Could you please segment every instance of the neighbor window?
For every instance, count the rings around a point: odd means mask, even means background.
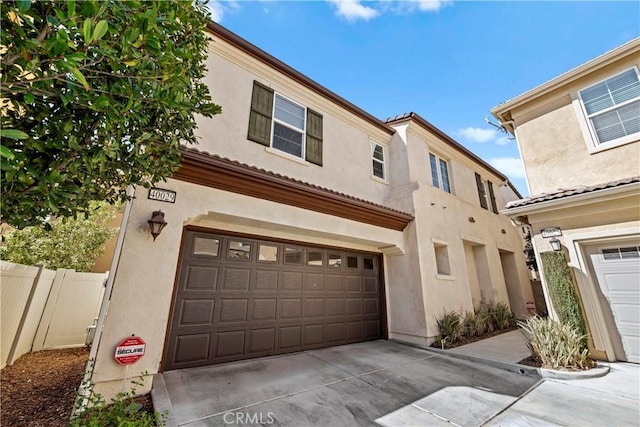
[[[437,274],[442,275],[451,275],[450,265],[449,260],[448,254],[448,250],[446,245],[434,242],[434,247],[436,260]]]
[[[449,175],[448,165],[447,161],[444,160],[431,153],[429,155],[432,180],[433,187],[439,188],[448,193],[451,193],[451,187]]]
[[[385,158],[384,147],[376,143],[372,143],[372,168],[373,176],[385,180]]]
[[[318,165],[322,166],[323,116],[276,92],[272,89],[256,81],[254,82],[249,120],[248,139],[263,145],[280,151]]]
[[[579,95],[590,126],[596,137],[596,143],[601,144],[617,140],[640,132],[640,83],[637,70],[633,68],[580,91]]]
[[[489,206],[492,212],[498,213],[498,210],[492,181],[488,181],[483,180],[480,174],[475,173],[475,177],[479,199],[480,205],[483,208],[489,210]]]

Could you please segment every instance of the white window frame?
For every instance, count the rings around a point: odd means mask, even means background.
[[[370,141],[370,156],[372,163],[377,162],[382,164],[383,177],[376,176],[374,172],[373,164],[371,164],[371,179],[385,183],[387,182],[387,148],[382,144],[378,143],[374,141]],[[383,158],[382,162],[374,157],[375,147],[380,147],[382,150]]]
[[[429,165],[431,181],[433,187],[441,190],[446,193],[450,194],[454,194],[453,189],[453,185],[451,177],[451,172],[450,161],[444,158],[433,152],[429,152]],[[441,169],[441,162],[445,163],[447,171],[447,180],[449,188],[449,191],[444,189],[442,176]],[[436,171],[438,182],[437,186],[433,181],[433,171],[431,161],[431,156],[435,157],[436,163]]]
[[[304,161],[306,154],[306,137],[307,115],[307,107],[275,91],[274,90],[274,95],[272,115],[272,120],[270,144],[269,148],[277,152],[278,154],[282,153],[291,158]],[[297,132],[301,131],[302,135],[301,146],[301,155],[298,156],[276,147],[274,147],[275,127],[276,123],[280,125],[288,128]],[[278,97],[283,99],[302,108],[303,110],[303,115],[304,125],[302,130],[288,123],[276,118],[276,106]]]
[[[587,147],[590,153],[592,154],[630,143],[636,141],[640,138],[640,133],[636,133],[605,142],[601,143],[599,142],[596,131],[593,125],[591,118],[620,108],[640,100],[640,96],[589,115],[587,111],[582,98],[582,92],[602,83],[607,80],[629,71],[634,70],[640,81],[640,73],[637,67],[633,66],[622,70],[581,89],[577,91],[575,102],[576,109],[578,110],[582,129],[587,141]]]

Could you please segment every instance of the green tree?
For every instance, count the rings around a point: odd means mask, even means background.
[[[115,234],[115,230],[109,227],[109,223],[113,218],[118,207],[111,206],[105,203],[91,203],[87,217],[73,218],[58,218],[49,220],[48,230],[39,225],[12,230],[4,236],[4,245],[0,250],[0,259],[20,264],[31,265],[41,264],[50,269],[71,268],[77,271],[91,271],[96,258],[104,252],[104,243]]]
[[[2,220],[16,227],[45,223],[48,216],[71,217],[88,209],[92,200],[112,202],[127,200],[126,187],[130,184],[148,187],[171,176],[179,166],[179,144],[195,144],[195,114],[210,117],[220,112],[221,107],[213,103],[207,87],[203,81],[208,44],[205,28],[209,20],[206,6],[201,1],[128,1],[21,0],[0,2],[1,26],[0,54],[1,70],[0,86],[2,97],[2,147],[0,151],[3,191],[1,206]]]

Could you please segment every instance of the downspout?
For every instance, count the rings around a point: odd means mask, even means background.
[[[113,288],[114,281],[116,276],[125,236],[127,228],[128,219],[130,215],[135,190],[133,186],[129,186],[127,193],[132,199],[125,202],[125,206],[112,261],[109,275],[107,279],[105,292],[102,300],[93,341],[90,351],[88,361],[78,394],[84,397],[82,404],[74,409],[72,416],[73,418],[82,409],[87,406],[89,393],[92,388],[91,381],[93,373],[93,367],[99,346],[104,323],[106,318]]]

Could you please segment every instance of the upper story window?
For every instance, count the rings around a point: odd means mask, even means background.
[[[432,180],[433,187],[439,188],[448,193],[451,193],[451,187],[448,164],[447,161],[444,160],[431,153],[429,155]]]
[[[283,96],[272,89],[254,80],[248,130],[248,139],[262,145],[267,146],[318,165],[322,166],[323,140],[323,117],[318,113]]]
[[[580,91],[579,95],[590,127],[596,138],[596,144],[602,144],[612,142],[624,142],[623,138],[640,132],[640,82],[637,69],[633,68]]]
[[[384,180],[386,179],[385,168],[385,151],[383,146],[379,144],[372,142],[371,146],[372,150],[372,170],[373,176]]]
[[[475,177],[478,193],[480,205],[483,208],[489,210],[490,205],[492,213],[498,213],[498,210],[492,181],[483,180],[480,174],[475,173]]]

